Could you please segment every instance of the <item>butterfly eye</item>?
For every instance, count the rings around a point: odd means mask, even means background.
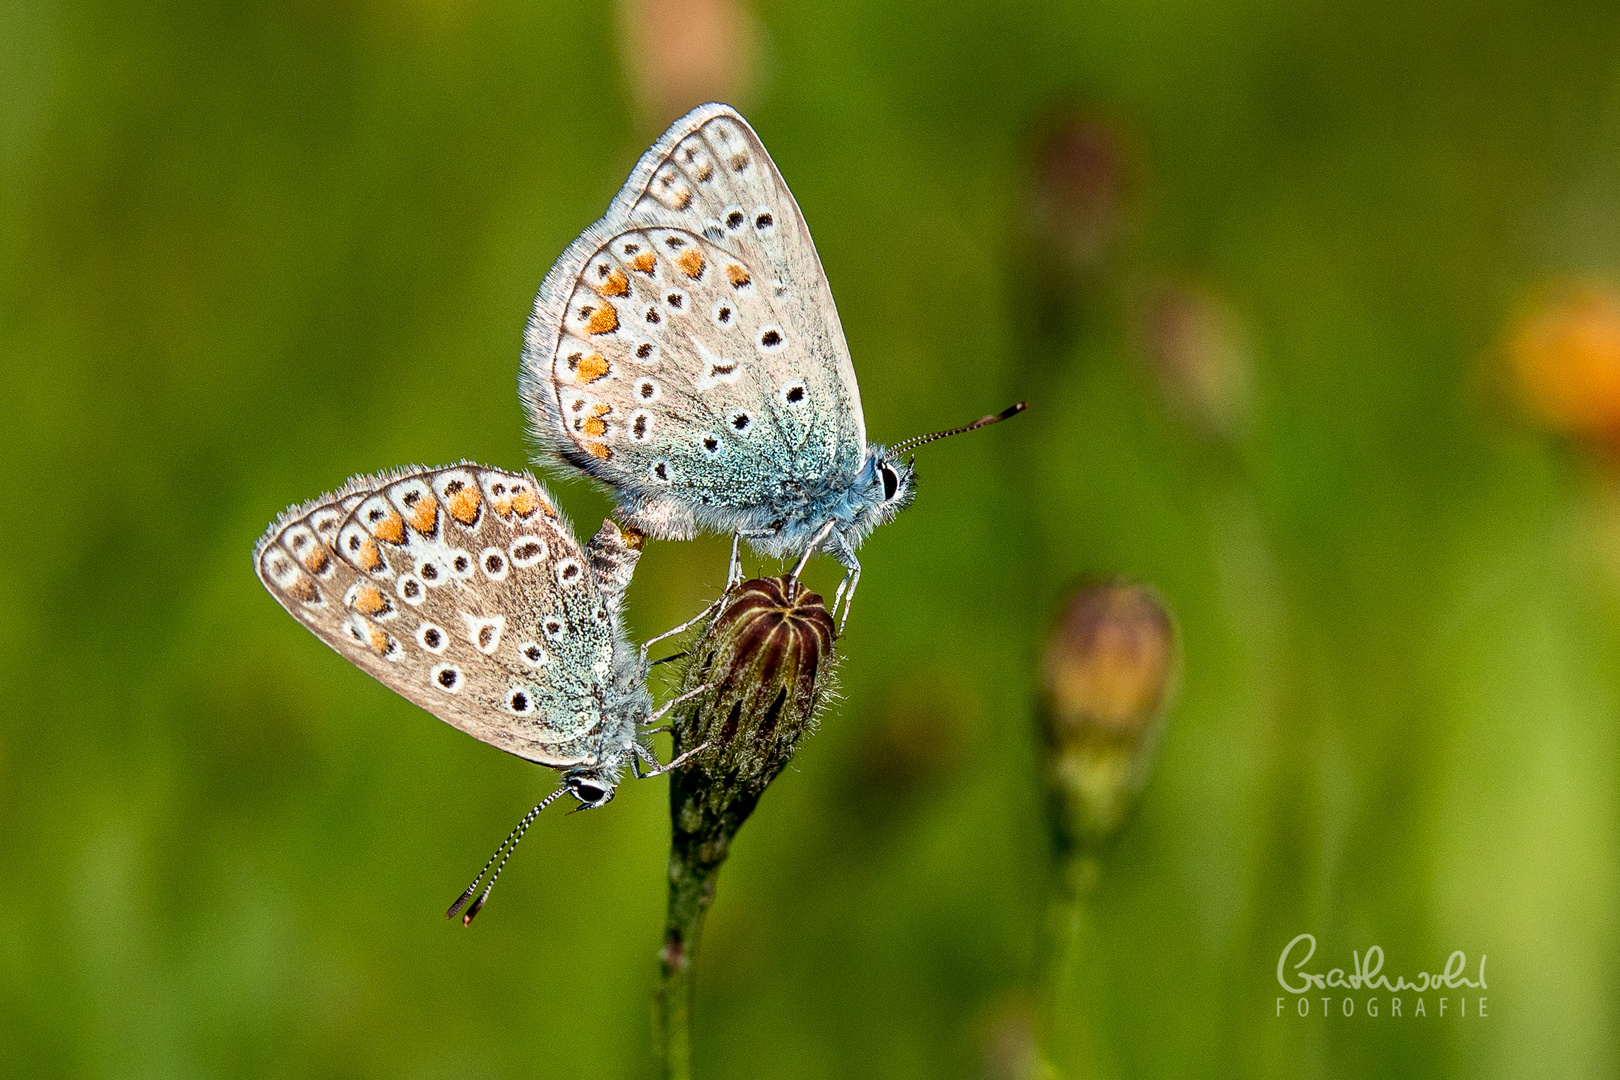
[[[881,465],[880,470],[884,493],[884,501],[890,501],[895,497],[899,488],[899,476],[889,465]]]
[[[573,787],[572,792],[582,803],[588,806],[599,805],[604,799],[606,792],[602,787],[588,782],[577,782]]]

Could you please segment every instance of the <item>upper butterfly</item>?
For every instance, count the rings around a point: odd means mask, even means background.
[[[850,570],[833,601],[850,603],[861,571],[855,550],[869,532],[910,503],[915,473],[905,455],[919,444],[1013,416],[1024,404],[966,426],[887,447],[867,441],[857,381],[828,283],[799,207],[755,132],[730,106],[709,103],[682,117],[644,154],[604,217],[572,243],[543,281],[527,329],[519,386],[535,438],[545,452],[613,488],[625,522],[659,539],[689,539],[701,531],[732,533],[771,557],[827,552]],[[731,579],[740,579],[734,539]]]
[[[639,763],[658,764],[640,736],[657,719],[646,684],[646,645],[638,653],[625,638],[619,614],[640,550],[640,536],[608,521],[583,550],[548,494],[533,478],[467,464],[354,477],[338,492],[287,509],[254,548],[260,580],[288,612],[340,654],[413,703],[481,741],[562,772],[564,783],[528,815],[496,855],[507,855],[540,809],[566,790],[589,809],[610,801],[626,763],[639,776],[664,771],[679,762],[643,773]],[[488,887],[466,916],[468,923],[488,894]],[[469,899],[483,872],[450,913]]]

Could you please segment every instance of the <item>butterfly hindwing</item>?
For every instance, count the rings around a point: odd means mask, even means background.
[[[606,216],[570,247],[542,285],[525,348],[524,394],[539,440],[555,455],[616,487],[638,525],[660,536],[690,536],[707,510],[756,508],[780,497],[783,484],[854,474],[865,446],[858,387],[827,282],[799,209],[757,137],[733,110],[707,105],[679,121],[644,157]]]
[[[255,550],[260,579],[290,613],[334,649],[402,696],[478,739],[544,765],[563,766],[592,760],[601,686],[610,678],[619,625],[581,547],[549,496],[532,477],[465,464],[356,478],[335,494],[292,508],[274,524]]]

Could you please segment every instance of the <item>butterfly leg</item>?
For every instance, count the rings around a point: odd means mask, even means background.
[[[836,519],[829,519],[817,532],[809,543],[789,576],[790,582],[797,583],[811,556],[832,532],[836,524]]]
[[[835,594],[832,607],[832,614],[837,614],[841,601],[843,605],[843,612],[838,623],[838,634],[842,636],[852,605],[854,596],[861,574],[861,566],[853,551],[846,545],[841,553],[841,557],[848,569]]]
[[[725,600],[729,592],[729,587],[727,592],[700,612],[697,616],[665,632],[647,640],[640,648],[640,669],[644,677],[650,665],[647,658],[649,650],[655,643],[682,633],[711,615]]]
[[[687,692],[666,703],[650,715],[643,724],[650,727],[654,725],[675,706],[696,696],[712,688],[713,684],[704,684],[692,690]]]
[[[707,748],[711,744],[706,742],[678,756],[667,764],[659,765],[654,754],[638,742],[632,744],[634,749],[631,761],[633,774],[639,779],[655,777],[679,767],[694,756]],[[650,761],[654,768],[643,773],[640,766],[643,759]]]
[[[743,539],[759,539],[776,535],[776,529],[739,530],[734,533],[727,583],[727,591],[744,581],[741,560],[740,544]]]

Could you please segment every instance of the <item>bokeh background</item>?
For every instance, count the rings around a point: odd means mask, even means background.
[[[699,961],[695,1044],[700,1075],[721,1077],[1018,1077],[1029,1056],[1027,1019],[1047,870],[1031,713],[1038,644],[1069,584],[1119,572],[1153,582],[1176,612],[1184,646],[1180,689],[1140,811],[1104,865],[1050,1050],[1063,1077],[1612,1077],[1620,1008],[1620,471],[1620,298],[1620,23],[1611,4],[1513,1],[1178,0],[1072,3],[690,2],[8,0],[0,4],[0,446],[15,486],[0,571],[0,647],[11,658],[0,735],[0,1072],[13,1076],[646,1077],[668,822],[664,782],[628,783],[608,812],[542,818],[472,930],[439,913],[552,776],[464,737],[362,676],[286,617],[253,578],[249,551],[275,513],[362,470],[467,457],[515,468],[527,458],[514,382],[523,323],[539,280],[569,239],[599,215],[645,145],[678,112],[714,96],[746,109],[810,220],[844,320],[874,437],[894,440],[1030,399],[1027,417],[922,451],[918,503],[865,547],[861,602],[843,645],[842,699],[742,832]],[[1277,1016],[1277,953],[1301,931],[1335,964],[1378,944],[1393,975],[1488,954],[1489,1015]],[[692,614],[724,579],[723,542],[651,545],[630,598],[638,637]],[[608,506],[582,484],[555,485],[587,532]]]

